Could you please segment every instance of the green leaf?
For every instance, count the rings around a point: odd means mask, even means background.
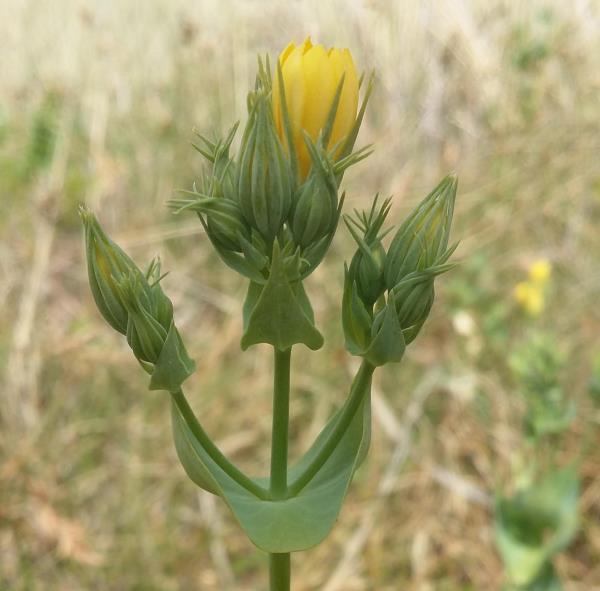
[[[401,361],[405,351],[406,346],[402,328],[399,322],[393,292],[390,292],[387,305],[379,314],[375,319],[373,324],[374,334],[370,344],[364,356],[369,362],[376,366],[380,366],[390,362],[397,362]]]
[[[372,324],[372,320],[371,316],[362,302],[356,293],[356,285],[351,279],[347,268],[345,265],[345,274],[344,289],[342,303],[342,322],[344,333],[346,348],[350,354],[359,356],[363,355],[369,344],[370,340]]]
[[[230,477],[213,461],[206,450],[194,436],[174,402],[172,408],[172,421],[177,452],[187,474],[199,486],[222,497],[252,542],[262,550],[272,553],[284,553],[304,550],[316,545],[326,537],[337,520],[345,496],[356,469],[367,453],[370,439],[370,393],[365,391],[360,405],[348,427],[331,454],[312,479],[296,496],[276,501],[260,499]],[[341,409],[327,424],[313,445],[299,462],[289,471],[288,480],[293,482],[319,452],[340,416]],[[268,479],[260,478],[254,481],[265,486]]]
[[[149,387],[150,390],[165,390],[172,392],[180,388],[182,383],[191,375],[193,374],[196,368],[195,363],[188,355],[184,346],[180,335],[172,322],[162,349],[153,370]]]
[[[558,577],[552,564],[548,563],[539,576],[524,589],[519,590],[522,591],[562,591],[563,589],[562,583]]]
[[[210,459],[207,454],[202,454],[202,449],[196,450],[194,444],[198,445],[174,402],[173,401],[171,416],[174,441],[177,454],[184,469],[190,479],[200,487],[216,495],[220,495],[219,485],[206,464],[210,465]],[[212,470],[219,470],[215,463]]]
[[[568,545],[576,533],[578,524],[577,505],[579,493],[579,484],[575,468],[571,466],[547,475],[543,480],[519,492],[509,499],[497,499],[495,513],[495,528],[496,542],[503,559],[508,577],[513,584],[521,586],[529,585],[542,575],[552,557]]]
[[[291,284],[286,276],[278,243],[275,240],[269,278],[265,285],[261,286],[254,282],[250,284],[246,301],[244,305],[244,332],[241,342],[242,349],[246,350],[249,346],[260,343],[267,343],[283,351],[300,342],[313,350],[319,349],[323,344],[323,338],[314,325],[310,304],[301,285],[297,283]]]
[[[555,434],[560,434],[569,428],[575,419],[577,412],[576,406],[574,400],[567,400],[561,409],[549,404],[531,405],[526,420],[531,431],[535,436],[539,436]]]

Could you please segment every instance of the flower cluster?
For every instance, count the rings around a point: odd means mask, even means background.
[[[358,248],[346,272],[343,305],[343,319],[347,347],[350,352],[363,356],[376,366],[391,361],[398,361],[402,358],[405,346],[412,342],[419,332],[430,312],[434,297],[434,281],[437,276],[449,270],[453,265],[447,262],[457,246],[448,246],[450,229],[453,214],[457,185],[456,176],[449,175],[418,205],[398,229],[386,253],[381,241],[387,232],[381,230],[390,207],[390,201],[386,199],[378,210],[376,198],[370,212],[346,218],[348,227],[358,244]]]
[[[338,224],[343,197],[339,195],[339,185],[345,169],[369,155],[369,147],[352,152],[370,93],[369,83],[359,110],[359,82],[354,63],[348,50],[327,49],[308,40],[298,46],[291,44],[281,53],[273,76],[267,63],[260,62],[255,88],[248,96],[248,118],[237,157],[231,156],[230,150],[237,124],[224,139],[214,141],[200,135],[197,148],[209,162],[211,172],[203,176],[188,198],[171,201],[171,206],[178,211],[186,209],[197,212],[214,247],[228,265],[257,283],[265,283],[269,275],[274,243],[277,242],[283,256],[287,274],[291,281],[301,280],[311,273],[321,261],[330,244]]]

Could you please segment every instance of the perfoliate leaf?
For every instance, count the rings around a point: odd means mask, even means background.
[[[495,513],[495,527],[496,543],[502,557],[510,583],[521,586],[530,585],[541,576],[553,556],[567,546],[577,531],[578,518],[577,507],[579,484],[575,469],[571,466],[551,473],[539,482],[519,492],[509,499],[497,499]]]
[[[244,332],[241,342],[243,351],[253,344],[264,343],[271,344],[279,350],[285,350],[296,344],[301,343],[313,350],[319,349],[323,344],[323,337],[316,328],[312,319],[312,313],[307,313],[310,305],[301,285],[291,284],[286,275],[277,241],[275,240],[269,278],[265,285],[261,286],[253,282],[250,286],[244,308]]]
[[[373,333],[371,342],[364,356],[369,362],[376,366],[380,366],[390,362],[397,362],[401,361],[405,351],[406,346],[403,331],[396,312],[393,291],[389,296],[387,305],[375,318],[373,324]]]
[[[152,373],[149,390],[165,390],[173,392],[180,388],[182,384],[188,377],[194,373],[196,367],[194,361],[190,359],[184,346],[181,338],[174,324],[172,322],[164,344]]]
[[[326,537],[337,520],[343,501],[355,470],[366,455],[370,439],[370,380],[363,390],[355,413],[337,444],[314,476],[296,496],[277,501],[261,499],[237,482],[216,464],[188,426],[174,401],[172,411],[174,438],[178,454],[188,476],[199,486],[222,497],[252,542],[262,550],[272,553],[284,553],[304,550],[316,545]],[[293,482],[320,452],[342,413],[342,409],[332,417],[313,445],[296,465],[289,471],[288,481]],[[254,481],[264,487],[267,483],[267,479],[259,478]]]
[[[181,463],[186,473],[191,480],[200,487],[216,495],[221,495],[220,490],[216,480],[211,473],[211,469],[206,466],[211,466],[213,471],[220,470],[216,464],[212,463],[208,455],[202,453],[203,450],[196,450],[194,445],[199,446],[192,433],[185,422],[175,403],[172,403],[171,415],[173,436],[176,450]]]

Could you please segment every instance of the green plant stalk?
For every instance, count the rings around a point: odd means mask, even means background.
[[[375,367],[364,358],[352,385],[351,391],[348,399],[339,418],[325,443],[317,454],[303,472],[289,485],[288,494],[293,496],[298,494],[313,478],[331,455],[353,419],[366,393],[370,389],[371,380]]]
[[[269,561],[270,585],[270,591],[289,591],[290,587],[291,571],[291,562],[289,553],[281,553],[277,554],[269,554]]]
[[[174,392],[171,392],[171,396],[187,425],[197,439],[202,445],[215,463],[236,482],[261,499],[268,499],[268,491],[249,478],[227,459],[211,439],[201,426],[181,389]]]
[[[274,348],[274,376],[272,433],[271,452],[270,483],[269,491],[271,499],[275,501],[285,498],[287,494],[288,436],[289,426],[290,361],[291,357],[291,348],[281,351]],[[291,575],[290,558],[290,553],[269,554],[270,591],[289,591]]]

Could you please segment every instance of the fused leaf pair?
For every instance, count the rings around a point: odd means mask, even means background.
[[[268,478],[254,478],[255,486],[262,487],[262,494],[257,494],[241,484],[215,462],[209,450],[193,432],[193,426],[187,422],[174,397],[172,408],[172,425],[177,453],[187,474],[198,486],[223,498],[252,542],[266,552],[283,553],[304,550],[316,545],[326,537],[335,523],[354,473],[366,455],[370,441],[371,420],[370,407],[370,377],[373,369],[365,364],[356,378],[351,395],[344,406],[331,418],[308,451],[288,472],[289,492],[283,499],[271,500],[266,489]],[[342,431],[338,428],[345,417],[349,419]],[[294,485],[299,482],[301,487],[294,491]],[[307,472],[310,478],[302,478]]]
[[[512,497],[496,499],[495,509],[495,532],[496,542],[504,563],[509,583],[521,591],[547,590],[562,589],[556,577],[551,563],[553,556],[565,548],[575,535],[578,525],[577,505],[579,496],[579,483],[574,465],[551,473],[533,485],[519,491]]]

